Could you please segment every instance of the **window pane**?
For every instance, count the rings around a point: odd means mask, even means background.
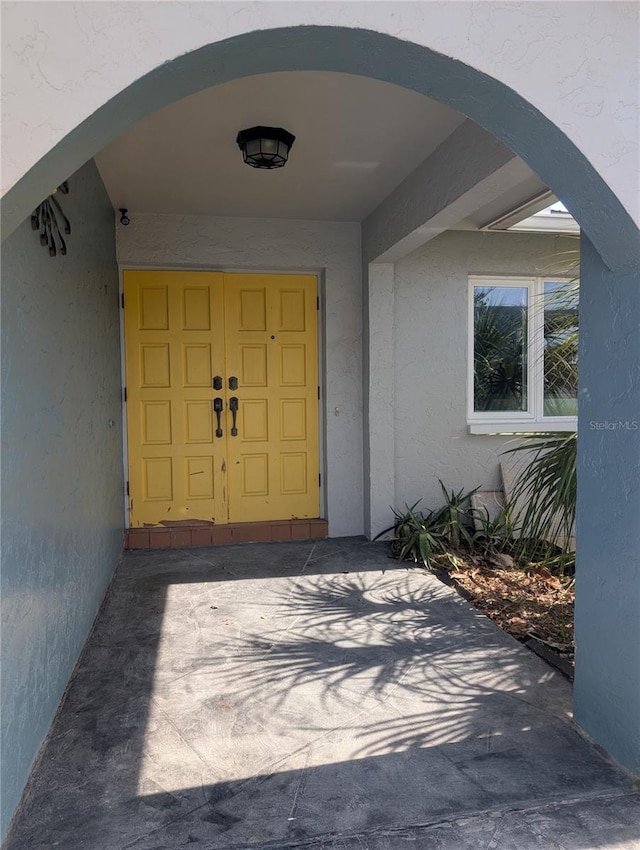
[[[526,384],[527,362],[527,302],[528,292],[526,287],[498,287],[476,286],[474,290],[474,408],[475,412],[494,411],[527,411],[527,388]]]
[[[553,282],[544,283],[544,416],[577,416],[577,396],[578,288],[577,284]]]

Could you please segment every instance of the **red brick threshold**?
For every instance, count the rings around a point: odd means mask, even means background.
[[[238,543],[322,539],[328,536],[328,524],[326,520],[320,519],[301,520],[300,519],[278,521],[207,526],[151,527],[126,529],[124,549],[176,548],[199,547]]]

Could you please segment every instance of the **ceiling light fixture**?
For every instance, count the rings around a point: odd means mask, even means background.
[[[295,136],[281,128],[257,126],[239,132],[236,141],[243,155],[244,162],[252,167],[262,169],[271,169],[283,167],[288,159],[289,152],[295,140]]]

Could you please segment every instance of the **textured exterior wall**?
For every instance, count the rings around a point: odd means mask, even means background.
[[[575,611],[576,675],[574,690],[575,720],[618,760],[640,776],[640,533],[640,292],[638,274],[614,275],[604,266],[589,241],[583,238],[581,271],[579,405],[577,537],[576,604]]]
[[[70,179],[70,193],[62,202],[74,230],[67,240],[68,256],[50,258],[27,221],[4,243],[2,269],[2,666],[1,693],[2,723],[2,835],[19,799],[34,757],[45,735],[119,557],[123,539],[119,361],[118,286],[112,209],[92,161]]]
[[[30,3],[3,2],[3,192],[15,183],[28,169],[80,123],[134,81],[173,58],[205,45],[252,31],[304,25],[339,26],[376,31],[412,41],[459,60],[505,83],[548,117],[574,142],[638,221],[638,187],[640,183],[640,158],[638,154],[638,5],[632,2],[538,2],[534,3],[436,2],[201,3],[179,2]],[[212,66],[210,73],[213,80],[221,69]],[[286,37],[281,46],[283,52],[289,48]],[[103,147],[104,139],[87,156]]]
[[[479,126],[467,120],[460,126],[389,195],[379,205],[364,221],[362,227],[363,261],[388,263],[400,259],[437,234],[456,224],[473,211],[497,196],[490,190],[483,199],[482,183],[492,184],[491,178],[507,164],[514,161],[516,155]],[[471,210],[461,205],[462,200],[470,192],[475,198]]]
[[[494,489],[500,485],[499,471],[500,453],[510,446],[509,437],[471,435],[467,434],[468,274],[543,275],[558,271],[558,264],[553,255],[563,251],[579,249],[577,240],[534,234],[450,232],[441,235],[395,265],[395,503],[398,508],[423,497],[422,508],[438,508],[442,501],[438,478],[449,488]]]
[[[390,525],[390,508],[395,502],[394,482],[395,478],[394,401],[394,351],[395,329],[394,304],[395,270],[392,263],[365,264],[365,322],[366,340],[364,348],[366,358],[364,426],[365,454],[364,462],[365,532],[370,539]]]
[[[123,268],[139,265],[162,268],[174,266],[251,271],[308,271],[321,273],[321,300],[324,317],[323,355],[325,422],[325,483],[330,537],[362,534],[363,524],[362,468],[362,299],[360,253],[360,225],[351,223],[340,223],[136,214],[131,216],[131,225],[117,228],[118,261]]]

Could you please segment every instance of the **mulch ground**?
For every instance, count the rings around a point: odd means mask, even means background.
[[[544,565],[530,565],[524,569],[516,565],[511,556],[500,554],[485,557],[472,552],[436,558],[436,571],[476,607],[506,631],[544,656],[545,649],[562,660],[561,668],[566,672],[573,667],[574,655],[573,630],[574,594],[572,580],[556,578]]]

